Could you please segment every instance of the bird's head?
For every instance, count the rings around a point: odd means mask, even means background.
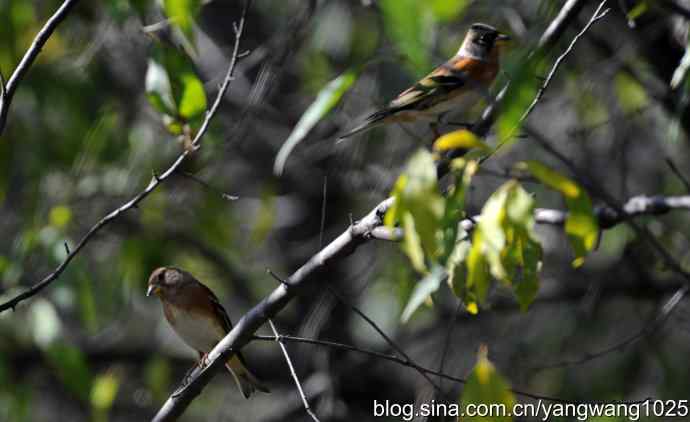
[[[495,28],[489,25],[481,23],[475,23],[470,26],[462,45],[458,53],[463,55],[470,56],[483,60],[488,59],[495,47],[505,44],[512,39],[507,35],[502,33]]]
[[[169,294],[185,284],[186,277],[184,272],[176,268],[170,267],[161,267],[154,270],[149,277],[148,283],[147,296],[155,295],[162,296]]]

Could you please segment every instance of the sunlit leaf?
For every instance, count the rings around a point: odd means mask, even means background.
[[[456,243],[455,247],[449,257],[446,264],[446,270],[448,274],[448,282],[449,286],[457,297],[465,297],[466,291],[465,281],[466,279],[466,273],[464,264],[469,254],[471,247],[471,242],[464,240]]]
[[[538,161],[529,161],[524,164],[534,176],[546,185],[561,193],[564,197],[569,211],[565,226],[566,233],[574,250],[576,258],[572,264],[579,267],[584,261],[584,257],[595,247],[599,231],[598,223],[589,197],[583,189],[573,181],[549,168]]]
[[[49,220],[51,225],[59,229],[63,228],[70,222],[72,214],[70,209],[66,206],[62,205],[60,206],[56,206],[51,209],[49,215]]]
[[[182,85],[182,93],[179,102],[179,114],[184,118],[188,120],[194,119],[202,114],[206,111],[207,104],[206,95],[202,83],[196,75],[190,72],[185,72],[180,77]]]
[[[408,322],[410,318],[419,307],[419,306],[423,304],[431,294],[437,291],[443,278],[445,273],[442,267],[438,266],[435,266],[430,273],[426,275],[423,279],[416,284],[411,296],[402,313],[401,320],[404,323]]]
[[[165,13],[171,21],[174,24],[179,27],[185,35],[187,37],[191,40],[193,24],[200,9],[201,0],[164,0],[164,7]]]
[[[415,226],[415,221],[411,213],[406,211],[403,215],[402,220],[402,224],[405,234],[402,246],[403,250],[409,258],[412,265],[415,270],[423,274],[427,272],[422,244],[421,240]]]
[[[419,234],[424,251],[432,257],[438,253],[439,247],[437,240],[437,232],[444,209],[444,200],[438,189],[436,168],[431,153],[421,148],[410,160],[406,168],[407,181],[401,196],[401,205],[412,214],[416,229]]]
[[[460,129],[443,135],[434,142],[433,149],[438,152],[459,149],[467,149],[478,148],[486,152],[491,151],[491,148],[484,143],[472,132],[466,129]]]
[[[487,406],[487,408],[501,404],[509,411],[516,402],[508,383],[498,372],[494,366],[488,359],[486,346],[481,346],[477,362],[464,387],[460,400],[463,409],[467,409],[468,405],[476,406],[482,404]],[[482,417],[478,416],[474,417],[465,417],[462,421],[479,421],[483,422],[494,421],[511,421],[512,417],[499,415],[491,415]]]
[[[302,116],[289,136],[283,144],[276,157],[274,165],[274,174],[281,175],[288,157],[297,144],[303,140],[317,123],[340,102],[343,96],[349,89],[356,80],[358,74],[356,70],[350,69],[327,84],[319,93],[316,99],[309,107]]]
[[[117,395],[120,383],[117,377],[111,372],[95,377],[91,391],[90,398],[91,403],[94,408],[100,411],[106,411],[110,409]]]

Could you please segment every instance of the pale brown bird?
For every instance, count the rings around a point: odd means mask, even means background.
[[[173,329],[184,342],[198,352],[200,359],[199,365],[204,365],[205,357],[232,328],[232,324],[225,310],[213,292],[187,272],[173,267],[161,267],[153,271],[148,280],[147,296],[154,295],[158,296],[162,304],[165,317]],[[230,371],[244,397],[248,398],[257,390],[268,393],[269,391],[249,370],[241,353],[237,352],[225,363],[226,368]]]

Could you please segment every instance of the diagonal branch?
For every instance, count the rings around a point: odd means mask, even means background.
[[[43,47],[59,24],[65,19],[78,0],[65,0],[55,13],[51,16],[35,38],[6,84],[0,97],[0,136],[5,126],[10,104],[17,87],[33,63]]]
[[[193,151],[199,148],[202,139],[208,129],[211,120],[218,110],[221,101],[233,79],[233,74],[240,55],[239,46],[244,25],[248,4],[252,1],[248,1],[244,8],[238,25],[235,30],[235,43],[230,63],[223,82],[212,106],[206,113],[204,121],[192,142],[193,149],[184,151],[160,176],[155,174],[145,189],[140,192],[127,202],[114,210],[97,222],[79,241],[74,249],[68,254],[63,262],[52,272],[46,276],[42,280],[6,302],[0,304],[0,313],[9,309],[13,309],[21,302],[35,295],[57,279],[65,270],[70,263],[100,230],[117,219],[123,213],[137,206],[142,201],[174,174],[190,155]]]

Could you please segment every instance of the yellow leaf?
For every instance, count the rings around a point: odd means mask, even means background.
[[[464,129],[460,129],[443,135],[436,140],[433,146],[434,151],[438,152],[459,149],[467,149],[478,148],[486,152],[492,151],[489,147],[478,138],[475,134],[468,130]]]

